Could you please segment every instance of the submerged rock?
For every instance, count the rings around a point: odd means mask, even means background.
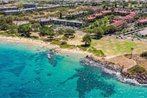
[[[145,73],[139,73],[135,75],[129,74],[131,73],[125,72],[123,71],[123,67],[113,64],[110,62],[97,60],[92,57],[86,56],[86,58],[80,61],[82,62],[80,62],[82,66],[87,65],[94,66],[100,68],[102,68],[100,69],[107,73],[116,77],[116,79],[121,80],[119,81],[123,82],[135,85],[147,85],[147,74]]]

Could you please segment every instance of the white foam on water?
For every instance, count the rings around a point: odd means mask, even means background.
[[[147,84],[141,84],[138,82],[136,81],[138,80],[126,78],[121,75],[121,71],[120,73],[119,70],[114,70],[116,69],[112,70],[105,67],[107,66],[101,63],[102,62],[97,62],[90,60],[86,60],[86,64],[91,65],[89,66],[94,66],[102,69],[102,71],[106,72],[104,73],[108,73],[108,74],[113,76],[120,81],[124,83],[126,83],[140,86],[147,86]]]

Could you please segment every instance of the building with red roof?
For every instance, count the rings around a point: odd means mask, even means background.
[[[115,26],[116,27],[123,27],[126,23],[133,22],[134,21],[134,17],[138,14],[135,12],[130,12],[129,14],[123,17],[121,17],[113,19],[111,25]]]
[[[92,20],[96,19],[95,15],[91,15],[87,17],[88,22],[89,21],[94,21]]]
[[[116,21],[110,25],[120,28],[126,25],[126,21],[121,20],[117,20],[119,21]]]
[[[103,14],[101,13],[97,13],[95,14],[94,14],[96,18],[99,18],[103,16]]]
[[[112,13],[112,11],[110,10],[106,10],[102,11],[103,12],[92,14],[94,15],[87,16],[87,20],[89,21],[93,21],[94,19],[103,17],[105,15]]]
[[[119,17],[112,20],[111,19],[111,24],[109,25],[112,25],[116,27],[123,27],[126,23],[127,22],[133,22],[134,21],[134,17],[138,14],[137,13],[133,11],[131,12],[127,10],[120,9],[116,9],[115,11],[114,9],[114,13],[116,13],[120,15],[125,15],[120,17]],[[104,10],[99,13],[94,14],[87,17],[88,22],[89,21],[92,21],[96,19],[96,18],[100,18],[104,16],[105,15],[112,14],[113,11],[111,10]]]
[[[143,19],[139,19],[137,22],[137,25],[146,25],[147,23],[147,18],[141,18]]]
[[[112,10],[106,10],[102,11],[103,15],[105,15],[112,14]]]
[[[128,15],[130,12],[126,10],[120,9],[115,9],[114,12],[115,14],[124,15]]]

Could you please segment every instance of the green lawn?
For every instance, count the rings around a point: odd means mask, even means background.
[[[131,53],[132,49],[131,51],[131,48],[134,48],[133,53],[136,54],[140,53],[146,50],[147,50],[147,43],[143,42],[135,42],[127,40],[121,40],[110,38],[112,39],[108,38],[103,38],[99,40],[93,40],[91,46],[92,47],[96,48],[97,50],[101,50],[103,51],[105,55],[119,55]]]

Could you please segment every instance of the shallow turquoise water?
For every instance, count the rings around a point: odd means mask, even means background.
[[[12,43],[6,43],[1,42],[0,45],[0,98],[147,98],[147,88],[143,87],[135,86],[130,85],[121,83],[118,81],[113,77],[103,72],[99,69],[94,67],[88,66],[81,66],[79,62],[81,57],[78,55],[63,55],[59,54],[53,59],[49,60],[47,59],[47,55],[48,51],[40,47],[31,46],[23,45]]]

